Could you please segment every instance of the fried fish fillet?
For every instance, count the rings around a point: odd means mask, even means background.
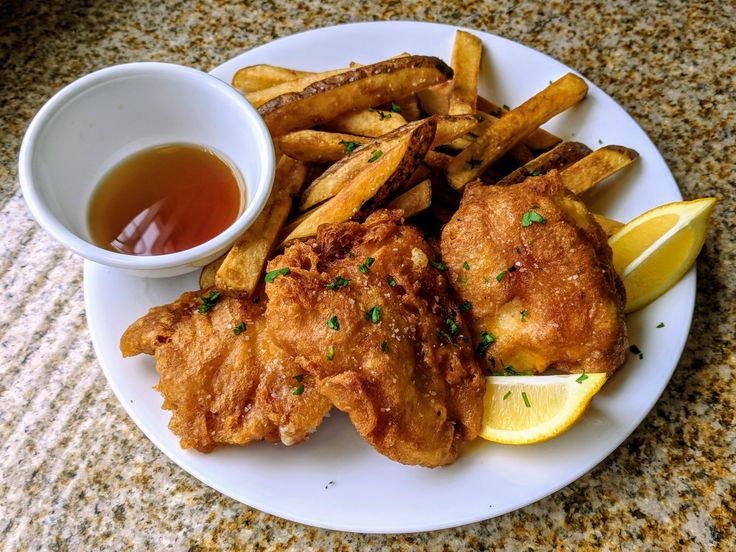
[[[268,330],[275,342],[296,359],[302,369],[316,378],[317,389],[339,409],[348,413],[359,434],[381,453],[398,462],[432,467],[451,463],[456,459],[462,442],[476,437],[483,409],[484,377],[474,358],[467,329],[449,292],[442,264],[433,264],[436,254],[415,228],[403,225],[399,211],[377,211],[362,224],[352,222],[320,226],[316,240],[292,245],[269,263],[268,271],[286,271],[266,287],[269,298],[267,317]]]
[[[121,338],[120,347],[124,357],[143,353],[155,355],[160,380],[156,388],[164,397],[163,408],[173,412],[169,427],[181,440],[181,446],[207,452],[222,444],[242,445],[257,440],[295,444],[307,438],[308,434],[316,429],[331,406],[330,402],[317,391],[312,376],[299,371],[284,352],[272,343],[266,331],[263,314],[265,306],[231,294],[221,293],[216,301],[202,300],[211,296],[211,292],[187,292],[172,304],[156,307],[129,327]],[[209,301],[210,308],[203,307]]]
[[[498,372],[528,371],[539,372],[551,368],[566,372],[613,372],[625,361],[627,334],[623,312],[625,294],[622,282],[612,267],[612,254],[604,233],[583,204],[564,187],[557,172],[527,179],[524,183],[507,186],[470,185],[466,190],[459,209],[443,230],[441,240],[442,255],[449,268],[450,281],[469,309],[474,342],[487,361],[483,368]]]

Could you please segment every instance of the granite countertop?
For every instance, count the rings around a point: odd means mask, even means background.
[[[734,436],[736,298],[736,223],[734,211],[736,143],[736,5],[732,2],[607,2],[604,7],[577,2],[430,2],[426,0],[380,3],[262,0],[245,5],[211,1],[115,2],[82,1],[22,2],[0,0],[0,279],[5,307],[0,312],[0,497],[0,540],[7,549],[212,549],[225,547],[326,550],[427,548],[432,549],[733,549],[736,538],[736,440]],[[451,530],[404,536],[369,536],[314,529],[264,514],[234,501],[205,486],[170,462],[128,418],[105,381],[90,343],[83,305],[82,260],[61,248],[36,226],[26,209],[17,184],[17,155],[22,135],[32,116],[55,91],[82,75],[106,65],[137,60],[166,60],[207,70],[249,48],[298,31],[345,22],[383,19],[413,19],[457,24],[502,35],[552,55],[597,83],[637,119],[664,155],[685,197],[716,196],[719,201],[703,252],[698,259],[698,295],[691,335],[674,377],[656,406],[630,438],[587,476],[542,501],[499,518]]]

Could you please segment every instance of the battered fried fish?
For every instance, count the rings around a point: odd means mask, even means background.
[[[432,467],[451,463],[456,459],[462,442],[476,437],[483,409],[484,378],[474,358],[468,332],[448,289],[443,266],[435,262],[436,254],[415,228],[403,225],[399,211],[377,211],[362,224],[353,222],[320,226],[316,241],[293,244],[269,263],[268,271],[282,270],[268,286],[267,328],[275,342],[295,358],[303,370],[315,376],[317,389],[339,409],[348,413],[359,434],[381,453],[398,462]]]
[[[443,230],[441,244],[443,258],[449,267],[450,281],[468,309],[476,348],[487,359],[484,368],[497,372],[531,371],[538,372],[551,368],[567,372],[613,372],[625,361],[627,336],[623,312],[625,294],[623,286],[612,265],[612,254],[605,235],[581,201],[565,189],[557,173],[553,172],[512,186],[471,185],[466,190],[459,209]]]
[[[223,293],[218,296],[210,292],[186,292],[174,303],[154,308],[128,328],[121,339],[120,346],[124,357],[143,353],[155,355],[160,380],[156,388],[164,397],[163,408],[173,411],[169,427],[181,440],[181,446],[207,452],[221,444],[244,444],[259,440],[294,444],[302,441],[316,429],[331,406],[330,402],[317,391],[312,376],[300,372],[282,351],[271,342],[265,329],[264,305]]]

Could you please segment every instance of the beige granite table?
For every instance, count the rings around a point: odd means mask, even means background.
[[[7,549],[162,549],[201,550],[218,548],[338,550],[394,548],[543,550],[548,549],[734,549],[736,509],[734,414],[736,395],[734,347],[736,282],[734,205],[736,146],[736,4],[732,2],[608,2],[595,6],[577,2],[432,2],[427,0],[380,3],[268,0],[232,5],[220,1],[108,2],[89,0],[30,2],[0,0],[0,283],[4,305],[0,313],[0,542]],[[678,369],[660,401],[635,433],[597,468],[567,488],[535,504],[493,520],[451,530],[405,536],[365,536],[314,529],[266,515],[218,494],[175,466],[149,442],[126,415],[108,387],[92,350],[83,307],[82,260],[60,248],[31,220],[18,190],[16,162],[20,141],[29,120],[52,93],[78,77],[109,64],[139,60],[163,60],[209,69],[249,48],[297,31],[345,22],[384,19],[413,19],[457,24],[495,33],[537,48],[583,73],[621,103],[639,122],[661,150],[687,198],[710,195],[720,199],[705,247],[698,261],[698,295],[691,335]]]

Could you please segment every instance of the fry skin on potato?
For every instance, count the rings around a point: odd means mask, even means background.
[[[277,166],[272,190],[265,207],[256,220],[236,241],[225,257],[215,276],[215,283],[218,288],[240,291],[250,295],[259,283],[263,269],[276,241],[283,224],[287,218],[291,209],[294,195],[298,194],[307,174],[307,165],[283,154]]]
[[[380,138],[372,140],[357,148],[348,156],[334,164],[303,191],[298,209],[302,212],[336,195],[341,189],[345,187],[356,174],[365,170],[371,163],[370,159],[379,151],[384,153],[394,145],[409,139],[409,155],[404,163],[399,166],[396,176],[402,183],[409,179],[426,153],[434,136],[436,125],[434,119],[425,119],[414,123],[410,123]],[[430,142],[426,142],[427,133],[425,127],[431,127],[431,133]]]
[[[292,93],[299,93],[313,83],[350,71],[352,69],[340,69],[311,74],[281,83],[267,88],[245,94],[245,98],[255,107],[258,108],[264,104],[282,95]]]
[[[260,106],[258,110],[273,136],[278,137],[291,131],[304,129],[327,122],[346,113],[369,108],[410,94],[451,78],[452,70],[438,58],[427,56],[405,56],[349,70],[313,83],[300,92],[281,95]]]
[[[470,181],[478,177],[487,168],[534,130],[555,115],[570,107],[584,98],[588,89],[583,79],[573,74],[568,73],[503,117],[491,126],[472,144],[451,161],[447,170],[448,180],[454,188],[461,189]]]
[[[313,130],[301,130],[286,134],[276,139],[276,143],[283,153],[301,161],[315,163],[333,163],[340,160],[355,149],[370,141],[371,139],[356,135]]]
[[[295,70],[293,69],[265,64],[260,64],[241,68],[234,74],[232,81],[232,86],[240,91],[244,93],[254,92],[297,79],[313,75],[313,72]]]
[[[394,199],[388,203],[387,208],[392,209],[401,209],[404,214],[404,218],[408,218],[426,209],[430,206],[432,199],[432,188],[430,180],[426,179]]]
[[[468,32],[457,30],[453,48],[451,66],[454,72],[448,104],[448,114],[452,115],[467,114],[474,114],[476,109],[476,100],[478,92],[478,84],[482,50],[482,43],[478,37]]]
[[[560,176],[568,189],[579,194],[591,188],[599,182],[630,164],[638,158],[638,153],[634,150],[622,146],[611,145],[600,148],[572,165],[561,171]]]
[[[563,142],[554,148],[538,156],[509,174],[499,180],[494,180],[488,176],[487,171],[481,175],[481,180],[487,184],[508,185],[523,182],[528,176],[537,176],[548,172],[553,169],[561,171],[590,154],[593,151],[585,145],[579,142]]]

